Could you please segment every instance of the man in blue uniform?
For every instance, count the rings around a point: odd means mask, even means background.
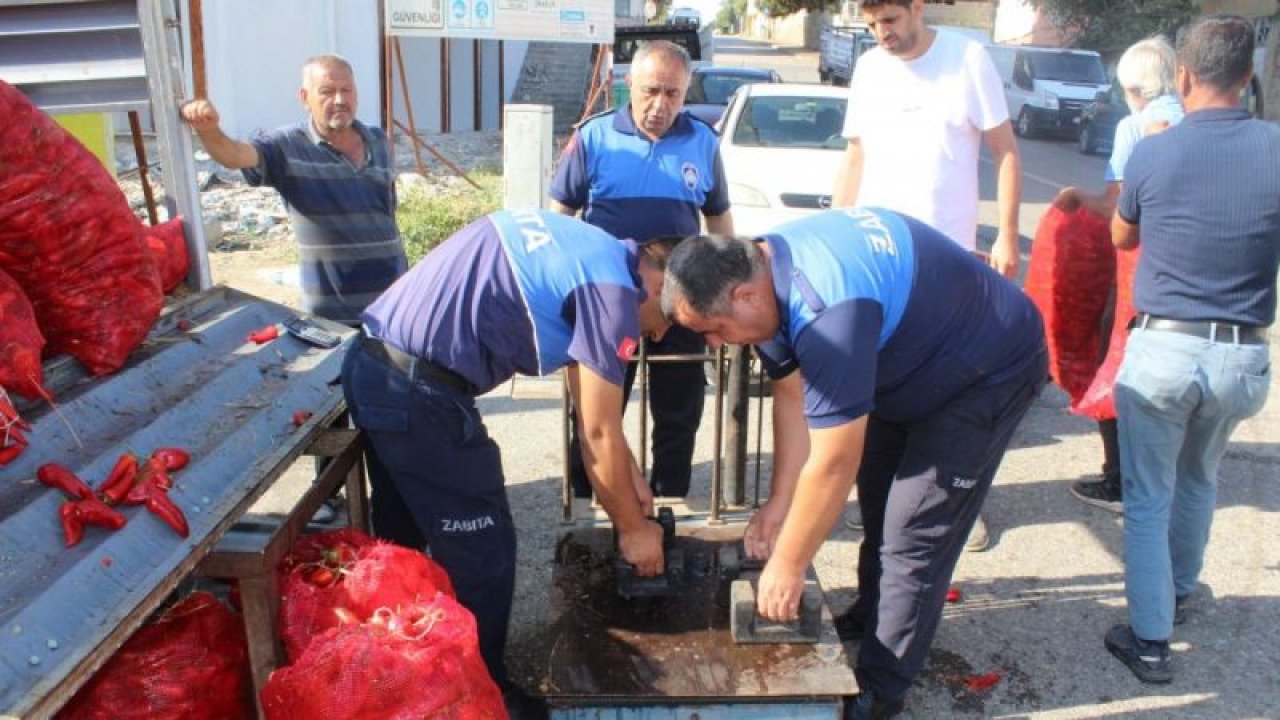
[[[615,236],[642,241],[659,236],[698,234],[704,217],[708,232],[727,235],[733,232],[727,189],[715,131],[682,109],[691,76],[691,62],[685,49],[669,41],[645,42],[635,54],[627,81],[632,95],[627,109],[599,114],[579,127],[562,156],[551,187],[552,209],[567,215],[575,215]],[[682,497],[688,493],[695,436],[702,417],[705,380],[701,362],[655,363],[650,369],[650,409],[654,417],[652,489],[660,496]],[[676,327],[662,340],[647,347],[650,355],[705,353],[705,343],[694,333]],[[570,457],[575,491],[580,496],[590,494],[575,441]],[[625,393],[629,395],[634,376],[633,367],[626,376]]]
[[[712,343],[755,343],[774,383],[774,470],[770,497],[749,524],[744,540],[750,555],[769,559],[758,584],[758,612],[772,619],[795,618],[807,567],[840,515],[855,477],[866,523],[859,559],[859,596],[852,613],[863,632],[856,670],[862,694],[848,708],[852,717],[889,717],[902,709],[904,695],[922,667],[939,622],[950,577],[1013,432],[1048,377],[1042,322],[1033,304],[1018,288],[933,228],[886,210],[853,208],[829,211],[783,225],[762,239],[705,236],[686,239],[669,258],[662,306],[672,320],[701,333]]]
[[[444,242],[377,299],[363,315],[364,332],[345,360],[341,379],[354,422],[369,438],[373,522],[376,535],[412,547],[426,547],[449,574],[460,600],[477,618],[481,653],[490,672],[508,696],[508,707],[517,718],[526,701],[521,690],[508,684],[503,656],[515,577],[516,541],[498,448],[488,434],[473,400],[516,374],[543,375],[564,367],[577,406],[586,468],[596,494],[617,530],[621,554],[644,576],[663,572],[661,526],[646,519],[652,512],[652,497],[622,433],[622,377],[642,334],[659,339],[669,326],[658,304],[665,260],[674,240],[636,245],[579,221],[548,212],[501,212],[475,221]]]

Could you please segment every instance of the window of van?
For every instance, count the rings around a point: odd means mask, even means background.
[[[1028,54],[1034,77],[1043,80],[1103,85],[1107,82],[1104,70],[1099,57],[1095,55],[1064,52],[1051,53],[1047,52],[1033,52]]]

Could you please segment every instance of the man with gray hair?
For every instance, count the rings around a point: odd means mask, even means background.
[[[1123,185],[1125,167],[1134,148],[1145,135],[1180,122],[1183,116],[1182,104],[1177,97],[1174,78],[1176,58],[1174,49],[1164,37],[1156,36],[1139,41],[1126,50],[1118,62],[1115,82],[1121,86],[1132,113],[1117,125],[1111,154],[1105,173],[1106,186],[1102,194],[1089,194],[1073,186],[1063,187],[1051,204],[1062,212],[1071,213],[1081,206],[1108,221],[1112,215]],[[1094,481],[1076,481],[1070,488],[1071,494],[1082,502],[1117,513],[1122,512],[1123,483],[1121,477],[1118,430],[1115,418],[1098,420],[1104,453],[1101,479]],[[1099,363],[1107,355],[1114,315],[1115,290],[1113,278],[1111,297],[1100,323],[1103,341],[1099,354]]]
[[[180,108],[181,119],[192,127],[213,159],[228,168],[241,170],[249,185],[268,185],[279,191],[289,212],[300,251],[302,305],[307,312],[352,326],[359,324],[359,314],[407,269],[405,249],[395,221],[394,163],[385,133],[356,119],[357,90],[351,65],[338,55],[318,55],[304,62],[299,99],[310,116],[298,123],[256,137],[247,142],[229,138],[221,128],[218,111],[208,99],[195,99]]]
[[[757,584],[758,612],[771,620],[795,619],[807,568],[837,520],[855,479],[866,525],[857,564],[859,594],[850,613],[862,631],[855,671],[862,694],[850,703],[846,718],[887,718],[903,709],[903,698],[922,668],[939,625],[950,579],[1013,432],[1047,378],[1047,353],[1041,316],[1020,289],[934,228],[888,210],[849,208],[821,213],[781,225],[762,239],[704,236],[685,238],[668,259],[662,309],[675,321],[704,335],[709,343],[754,343],[773,382],[774,463],[769,497],[749,523],[743,541],[749,556],[768,560]]]
[[[1253,24],[1237,16],[1215,15],[1201,18],[1181,34],[1177,55],[1176,86],[1187,114],[1181,124],[1143,140],[1132,153],[1112,224],[1112,242],[1120,249],[1142,248],[1134,280],[1135,317],[1115,385],[1124,493],[1124,564],[1129,623],[1117,624],[1105,634],[1104,645],[1144,683],[1168,683],[1173,677],[1168,645],[1178,616],[1196,590],[1215,509],[1218,465],[1236,425],[1262,410],[1270,385],[1268,328],[1275,320],[1280,241],[1280,127],[1254,118],[1238,102],[1252,76]]]

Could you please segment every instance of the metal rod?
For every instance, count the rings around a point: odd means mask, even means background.
[[[149,172],[147,155],[138,112],[132,110],[127,113],[138,167],[139,176],[150,223],[153,227],[159,223],[157,209],[154,194],[149,179]]]
[[[637,379],[641,387],[639,421],[639,463],[642,476],[647,482],[649,477],[647,464],[648,454],[648,385],[649,375],[648,342],[643,336],[640,344],[637,373]]]
[[[756,443],[754,498],[753,507],[758,508],[760,504],[762,457],[762,440],[766,376],[762,363],[759,368],[758,383],[760,390],[758,401]]]
[[[497,80],[498,130],[504,129],[505,113],[505,41],[501,39],[497,39],[497,63],[498,69]]]
[[[723,503],[723,474],[722,470],[724,449],[723,444],[723,420],[725,389],[724,356],[724,345],[722,344],[716,350],[715,370],[716,374],[716,390],[714,413],[714,425],[712,480],[709,524],[721,524],[721,507]]]
[[[413,144],[432,153],[436,158],[446,165],[475,188],[482,189],[480,185],[467,175],[467,173],[424,140],[411,132],[396,120],[396,124],[406,133]]]
[[[749,352],[746,346],[734,345],[728,353],[728,371],[724,389],[728,403],[726,434],[726,501],[729,506],[740,507],[745,503],[745,483],[748,437],[749,394],[750,374],[748,363]]]
[[[570,456],[571,448],[571,393],[567,374],[562,374],[562,471],[563,475],[562,488],[562,524],[572,524],[574,519],[573,504],[573,493],[571,477],[572,460]]]
[[[441,114],[441,133],[451,133],[451,44],[449,38],[443,36],[440,40],[440,64]]]
[[[398,37],[393,37],[391,41],[399,74],[402,95],[405,106],[408,125],[408,132],[411,138],[417,138],[417,133],[413,113],[408,84],[400,43]],[[413,153],[416,167],[420,175],[424,178],[430,176],[419,151],[416,146]]]
[[[481,47],[481,40],[473,39],[472,51],[473,63],[473,131],[482,130],[483,99],[483,86],[482,79],[483,67]]]

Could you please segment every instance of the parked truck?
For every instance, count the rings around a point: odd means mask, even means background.
[[[818,69],[820,82],[846,87],[850,82],[857,59],[865,52],[877,44],[875,37],[866,25],[856,24],[844,26],[827,26],[823,28],[820,39],[819,65]]]

